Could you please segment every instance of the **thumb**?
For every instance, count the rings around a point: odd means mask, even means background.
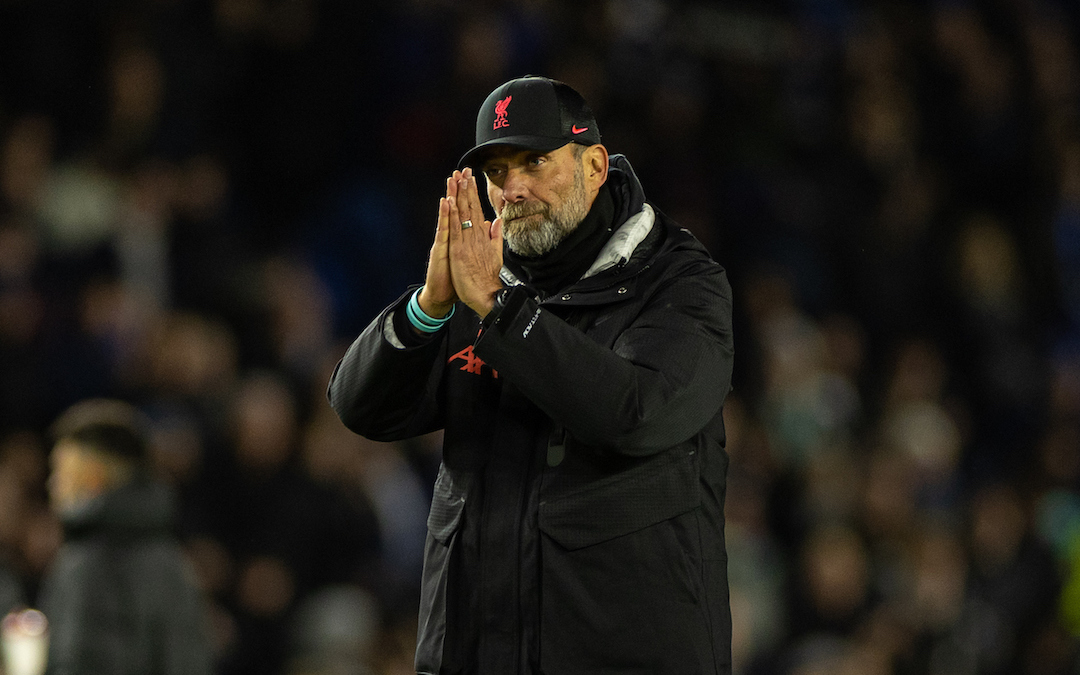
[[[503,235],[502,229],[503,221],[501,217],[497,217],[490,227],[490,236],[492,240],[498,240],[500,247],[502,243]]]

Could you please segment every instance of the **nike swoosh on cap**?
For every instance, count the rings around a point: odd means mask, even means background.
[[[588,127],[580,128],[576,126],[578,125],[573,125],[571,130],[573,134],[580,134],[586,132],[584,131],[588,131]]]

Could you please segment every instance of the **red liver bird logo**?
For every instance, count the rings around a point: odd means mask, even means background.
[[[495,106],[496,117],[494,121],[493,130],[496,130],[500,128],[508,127],[509,123],[507,119],[507,108],[512,99],[512,96],[507,96],[506,98],[498,101]]]

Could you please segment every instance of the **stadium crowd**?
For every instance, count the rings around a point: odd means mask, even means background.
[[[38,584],[63,535],[45,500],[49,423],[68,405],[91,396],[115,396],[134,402],[154,420],[157,467],[181,496],[180,532],[211,607],[220,674],[397,674],[411,671],[419,564],[440,439],[437,435],[406,444],[371,443],[346,431],[325,402],[330,369],[358,331],[408,284],[422,281],[428,240],[445,177],[472,142],[474,109],[494,85],[531,72],[568,81],[593,104],[607,148],[630,157],[653,203],[695,233],[728,270],[736,298],[736,383],[725,412],[731,461],[726,509],[736,674],[971,675],[1080,673],[1080,6],[1068,0],[758,1],[603,0],[502,2],[291,0],[0,0],[0,611],[34,603]]]

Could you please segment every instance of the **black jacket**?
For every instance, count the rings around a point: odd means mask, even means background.
[[[617,207],[635,205],[585,278],[541,301],[520,285],[481,333],[477,316],[460,303],[447,328],[420,345],[398,337],[406,294],[369,325],[339,363],[329,386],[330,401],[347,427],[373,439],[392,441],[444,428],[443,458],[430,512],[416,663],[419,673],[549,673],[672,673],[730,673],[730,621],[723,527],[723,506],[727,460],[721,411],[732,371],[731,293],[725,274],[694,237],[647,205],[626,159],[613,155],[613,172],[622,172]]]
[[[50,635],[46,675],[209,675],[213,670],[206,611],[195,579],[176,540],[168,533],[173,510],[172,494],[161,485],[139,479],[97,498],[76,513],[64,514],[65,540],[43,582],[40,606],[49,621]]]

